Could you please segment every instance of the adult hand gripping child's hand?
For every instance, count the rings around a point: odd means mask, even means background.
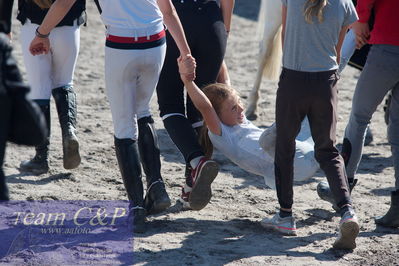
[[[183,57],[181,56],[177,59],[178,63],[180,76],[182,80],[184,83],[194,81],[195,77],[196,62],[194,58],[190,55],[188,54]]]
[[[356,37],[356,48],[359,49],[367,43],[370,36],[370,32],[368,23],[363,23],[356,21],[358,22],[356,22],[352,24],[352,28],[355,33]]]

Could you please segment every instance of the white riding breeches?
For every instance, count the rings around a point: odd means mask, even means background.
[[[35,36],[35,30],[40,25],[34,24],[27,20],[25,24],[21,28],[21,41],[23,57],[27,75],[28,82],[31,88],[29,96],[32,99],[50,99],[52,89],[64,86],[73,86],[73,76],[79,50],[80,40],[80,31],[79,26],[67,26],[57,27],[52,30],[49,38],[51,46],[51,51],[47,54],[34,56],[30,53],[29,48],[31,42]]]
[[[127,138],[137,140],[138,136],[137,119],[151,115],[150,108],[150,102],[157,84],[164,60],[166,52],[166,44],[157,47],[146,49],[118,49],[105,47],[105,77],[107,94],[111,109],[114,127],[114,134],[116,138],[121,139]]]

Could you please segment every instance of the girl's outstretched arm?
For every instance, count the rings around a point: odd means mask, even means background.
[[[193,72],[195,68],[195,61],[189,54],[185,60],[181,57],[178,58],[178,62],[180,75],[189,96],[197,109],[202,115],[208,129],[213,133],[219,136],[221,135],[221,123],[217,114],[210,101],[207,97],[198,87],[190,77],[189,74]]]

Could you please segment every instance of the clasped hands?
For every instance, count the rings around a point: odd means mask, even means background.
[[[362,48],[366,43],[367,45],[368,40],[370,37],[370,32],[369,25],[368,23],[364,23],[358,21],[354,23],[353,23],[351,27],[354,32],[356,36],[356,48],[358,49]]]
[[[196,76],[195,69],[196,71],[196,62],[194,56],[193,58],[191,54],[185,54],[187,55],[183,55],[179,56],[177,60],[179,69],[180,76],[183,82],[190,82],[195,80]]]

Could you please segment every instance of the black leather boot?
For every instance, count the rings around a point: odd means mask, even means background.
[[[161,175],[160,148],[159,150],[158,140],[155,129],[153,125],[154,121],[150,115],[149,117],[145,117],[138,120],[139,134],[138,143],[141,161],[146,176],[147,186],[147,190],[144,202],[145,209],[147,210],[147,214],[154,214],[159,213],[167,209],[171,205],[171,201],[166,191],[164,183]]]
[[[143,195],[142,172],[141,174],[140,158],[136,141],[129,139],[119,139],[115,137],[114,141],[115,145],[116,156],[125,188],[127,192],[130,203],[129,212],[129,217],[130,225],[133,225],[133,231],[136,233],[141,233],[145,231],[145,218],[146,212],[144,208]]]
[[[20,171],[32,173],[38,175],[46,173],[49,171],[49,160],[48,160],[50,140],[50,130],[51,126],[50,111],[50,106],[49,101],[36,100],[35,102],[38,104],[45,118],[47,130],[47,135],[46,140],[42,144],[35,147],[36,153],[34,157],[30,160],[26,160],[21,162],[20,167]]]
[[[391,192],[391,204],[390,208],[387,213],[383,216],[375,217],[377,218],[375,220],[376,224],[388,227],[399,227],[399,189],[395,191]]]
[[[79,144],[78,139],[76,135],[76,124],[77,110],[76,95],[71,86],[64,86],[52,90],[52,94],[55,100],[56,105],[60,124],[62,132],[63,156],[63,165],[65,169],[73,169],[79,166],[81,159],[79,152]]]

